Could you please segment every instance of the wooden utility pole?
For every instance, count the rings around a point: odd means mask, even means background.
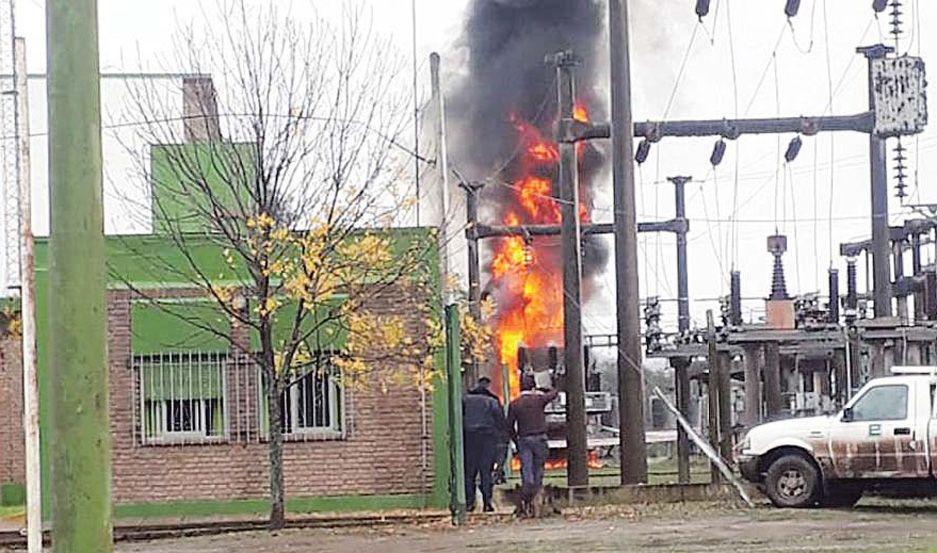
[[[637,245],[637,224],[635,208],[635,179],[632,154],[633,150],[628,0],[609,0],[610,89],[611,93],[613,199],[614,213],[615,259],[618,350],[617,363],[620,427],[621,484],[643,483],[647,481],[647,458],[644,422],[644,400]]]
[[[576,144],[574,140],[558,140],[559,154],[559,178],[561,221],[561,239],[563,260],[564,322],[564,351],[566,374],[567,477],[569,486],[586,486],[589,482],[586,425],[585,378],[583,362],[581,303],[581,239],[579,214],[578,171]],[[574,109],[575,87],[573,72],[577,63],[571,52],[564,52],[556,55],[555,60],[557,75],[559,118],[561,126],[570,127],[574,122]]]
[[[27,546],[29,553],[42,553],[41,457],[40,452],[39,401],[39,385],[37,369],[34,242],[31,227],[31,170],[28,94],[25,39],[17,37],[15,41],[15,68],[17,104],[16,112],[18,149],[20,212],[20,286],[22,334],[23,398],[23,416],[25,443],[26,481]]]
[[[113,550],[110,489],[111,479],[110,426],[108,412],[108,371],[106,350],[105,247],[103,228],[102,171],[97,4],[95,0],[47,0],[48,130],[51,211],[49,309],[50,408],[52,416],[50,450],[52,477],[52,532],[54,551],[65,553],[90,552],[105,553]]]

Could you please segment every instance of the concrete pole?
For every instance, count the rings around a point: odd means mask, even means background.
[[[829,294],[828,317],[827,319],[829,323],[838,324],[840,317],[840,305],[839,282],[839,270],[834,268],[828,268],[828,288]]]
[[[679,411],[684,417],[689,418],[690,398],[690,382],[688,372],[690,360],[686,358],[672,358],[671,363],[674,369],[675,379],[675,391],[677,407]],[[683,426],[678,424],[677,431],[678,482],[687,485],[690,481],[690,441],[687,433]]]
[[[450,262],[448,252],[448,229],[450,200],[449,195],[449,177],[448,154],[446,136],[445,101],[441,91],[440,72],[440,55],[434,52],[430,56],[432,103],[436,110],[436,158],[440,175],[437,199],[439,203],[438,240],[439,248],[441,280],[444,289],[445,305],[451,303],[451,296],[448,279],[450,272]]]
[[[708,394],[708,420],[709,442],[714,451],[720,451],[720,384],[719,367],[720,363],[717,348],[714,323],[712,310],[707,310],[708,372],[707,388]],[[721,483],[722,476],[716,463],[711,463],[711,478],[713,483]]]
[[[892,304],[889,241],[887,163],[886,140],[876,135],[873,130],[870,134],[871,199],[872,213],[872,241],[874,298],[874,317],[879,318],[892,316]],[[874,112],[874,79],[872,69],[873,60],[882,58],[894,49],[883,45],[856,49],[865,56],[869,62],[868,79],[870,109]]]
[[[49,307],[50,408],[52,416],[51,446],[53,543],[56,552],[109,552],[113,550],[111,518],[111,458],[106,344],[105,257],[103,226],[102,173],[97,4],[95,0],[47,0],[47,41],[50,195],[51,213]]]
[[[20,231],[20,263],[22,339],[23,389],[24,398],[23,415],[25,443],[26,484],[27,544],[29,553],[42,553],[41,457],[40,452],[39,401],[39,384],[37,372],[34,242],[31,227],[31,173],[28,92],[25,40],[19,37],[15,39],[17,112],[17,130],[19,161]]]
[[[463,187],[466,193],[467,247],[468,265],[467,269],[468,277],[468,305],[469,313],[476,322],[481,322],[481,299],[479,242],[475,234],[478,223],[478,199],[482,184],[474,182],[463,183]],[[477,378],[479,374],[479,368],[477,360],[472,356],[471,376]],[[503,399],[506,405],[511,398],[506,394]]]
[[[647,458],[644,423],[644,401],[637,244],[637,226],[635,200],[635,180],[633,160],[633,120],[631,106],[631,90],[628,0],[609,0],[610,79],[612,130],[612,156],[617,324],[619,354],[617,360],[620,426],[621,484],[643,483],[647,481]]]
[[[678,311],[678,329],[680,333],[688,332],[690,325],[690,319],[688,289],[688,278],[687,239],[686,230],[676,232],[677,265]],[[675,198],[675,221],[686,224],[685,189],[685,185],[693,177],[679,176],[668,178],[674,184]]]
[[[740,271],[733,269],[730,273],[730,290],[729,319],[730,325],[737,327],[742,325],[741,289],[741,278]]]
[[[903,249],[904,245],[903,241],[898,240],[894,242],[892,247],[893,251],[894,270],[893,273],[895,281],[898,282],[902,280],[904,276],[904,254]],[[896,297],[897,314],[902,324],[907,324],[909,319],[908,304],[908,296],[903,294]]]
[[[732,428],[732,404],[731,381],[732,357],[728,352],[723,351],[718,353],[719,419],[720,452],[724,460],[732,460],[733,433]]]
[[[917,233],[913,233],[911,239],[912,265],[912,275],[916,278],[922,276],[921,241],[921,235]],[[924,295],[922,290],[916,287],[913,293],[914,303],[914,324],[921,324],[925,320],[924,313]]]
[[[761,377],[763,361],[763,351],[761,347],[753,345],[744,347],[744,383],[745,399],[744,426],[749,428],[761,423],[761,406],[762,402]]]
[[[466,519],[466,498],[463,440],[462,403],[461,356],[458,306],[448,304],[445,308],[446,348],[447,356],[446,370],[448,393],[449,437],[450,483],[450,507],[453,525],[463,525]]]
[[[564,321],[564,351],[566,374],[567,469],[568,486],[587,486],[589,481],[586,427],[585,377],[583,362],[583,347],[581,309],[581,239],[579,223],[578,166],[575,142],[559,141],[559,183],[561,202],[561,238],[563,261]],[[571,53],[565,52],[556,56],[559,120],[569,122],[573,121],[575,91],[573,69],[576,64]]]
[[[764,381],[764,393],[766,408],[766,419],[770,421],[775,420],[781,415],[784,409],[781,392],[780,373],[781,367],[779,342],[769,342],[765,344],[765,362],[763,375]]]

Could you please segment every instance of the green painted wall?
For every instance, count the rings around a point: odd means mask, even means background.
[[[206,222],[210,220],[203,214],[213,212],[213,201],[234,213],[252,213],[256,211],[249,192],[252,188],[255,150],[254,145],[249,143],[234,144],[218,143],[187,143],[167,145],[152,145],[151,150],[150,178],[152,197],[152,220],[155,233],[178,232],[194,233],[208,231]]]

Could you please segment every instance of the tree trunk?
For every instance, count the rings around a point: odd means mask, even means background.
[[[279,530],[285,526],[285,510],[284,505],[285,499],[283,461],[283,443],[281,397],[281,386],[278,378],[270,371],[268,382],[268,407],[269,429],[270,498],[271,506],[269,525],[270,530]]]

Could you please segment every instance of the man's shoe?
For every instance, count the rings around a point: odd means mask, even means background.
[[[495,511],[495,508],[490,504],[486,504],[483,508],[483,512],[489,513]]]
[[[466,507],[466,512],[469,513],[474,512],[475,508],[475,505],[473,504],[467,504]]]

